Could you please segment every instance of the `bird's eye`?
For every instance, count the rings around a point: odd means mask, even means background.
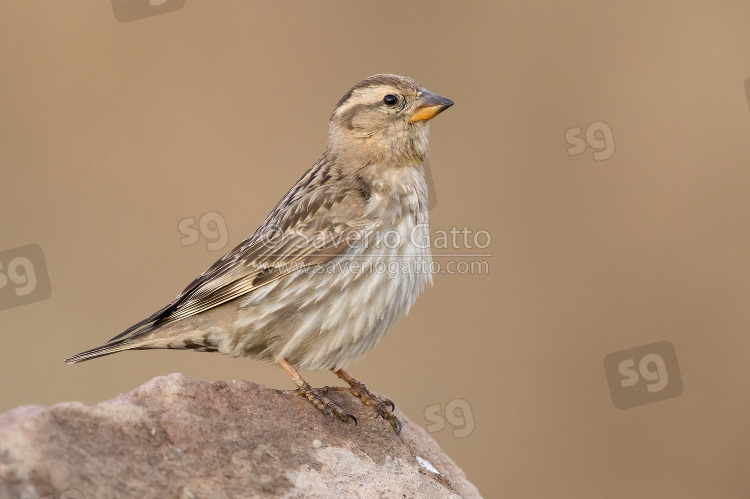
[[[388,106],[394,106],[398,101],[397,97],[395,95],[391,94],[387,94],[383,99],[383,103]]]

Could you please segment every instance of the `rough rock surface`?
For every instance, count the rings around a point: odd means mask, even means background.
[[[155,378],[131,392],[91,407],[73,401],[48,407],[22,406],[0,416],[0,498],[68,499],[123,498],[325,497],[406,498],[479,497],[478,491],[425,431],[398,412],[404,428],[397,436],[386,421],[374,417],[374,410],[345,392],[331,393],[330,397],[359,419],[358,426],[330,420],[301,397],[262,387],[250,382],[203,382],[190,380],[179,373]]]

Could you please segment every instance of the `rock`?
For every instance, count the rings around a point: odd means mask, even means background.
[[[247,382],[203,382],[190,380],[179,373],[155,378],[129,393],[91,407],[73,401],[48,407],[22,406],[0,416],[0,498],[88,499],[99,498],[207,498],[275,496],[298,498],[322,497],[407,498],[479,497],[478,491],[425,431],[398,412],[404,430],[397,436],[386,421],[374,417],[375,411],[345,392],[330,392],[330,397],[359,419],[358,426],[331,420],[300,397]]]

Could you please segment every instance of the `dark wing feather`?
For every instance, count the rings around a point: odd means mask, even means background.
[[[304,176],[280,203],[255,234],[224,256],[198,277],[170,304],[110,340],[110,342],[133,338],[149,332],[164,324],[195,315],[244,295],[302,268],[327,262],[348,248],[345,235],[352,231],[360,232],[369,225],[363,218],[368,198],[359,185],[355,184],[348,186],[337,183],[333,186],[321,185],[314,186],[306,185],[307,189],[298,189],[299,184],[305,181]]]

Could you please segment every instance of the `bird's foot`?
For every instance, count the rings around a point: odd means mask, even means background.
[[[344,422],[353,421],[356,426],[358,424],[356,417],[343,411],[339,406],[324,395],[329,391],[329,387],[319,388],[320,389],[312,388],[308,383],[304,383],[303,385],[296,389],[293,393],[306,398],[317,408],[325,414],[329,415],[332,419],[337,418]]]
[[[399,434],[402,428],[401,423],[394,413],[395,409],[395,405],[390,399],[378,396],[366,388],[363,382],[353,380],[346,380],[350,387],[326,387],[328,391],[347,391],[354,396],[359,398],[365,405],[374,406],[377,410],[376,417],[381,417],[389,422],[394,431]]]

